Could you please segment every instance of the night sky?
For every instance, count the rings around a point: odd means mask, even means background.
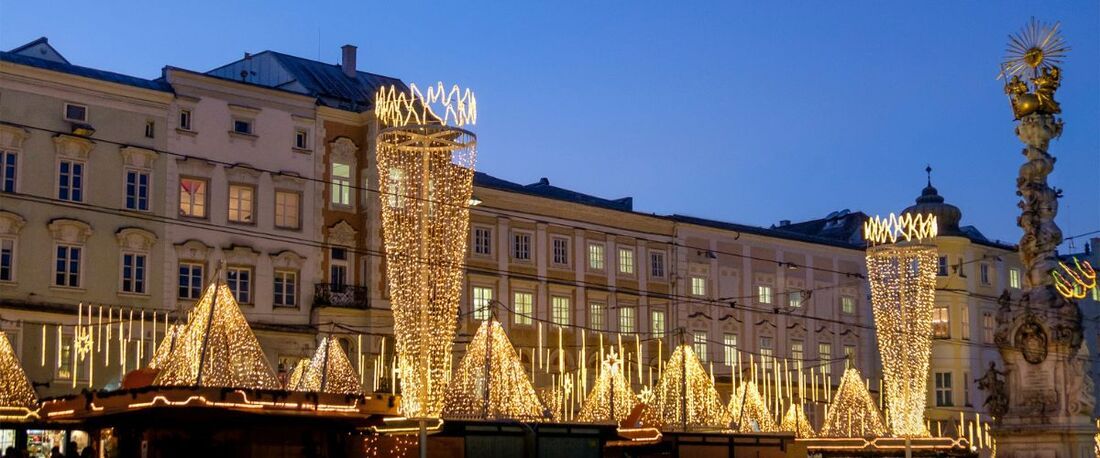
[[[996,77],[1008,36],[1032,18],[1061,22],[1070,49],[1057,99],[1062,103],[1065,132],[1050,150],[1058,159],[1051,185],[1065,190],[1058,222],[1067,236],[1100,229],[1100,1],[1068,1],[908,2],[748,2],[727,6],[665,2],[485,2],[405,6],[405,2],[167,2],[39,2],[0,0],[0,48],[9,49],[44,35],[74,64],[156,78],[165,64],[204,72],[249,53],[270,49],[336,64],[343,43],[359,45],[359,69],[419,83],[454,82],[477,90],[479,107],[479,170],[525,184],[547,176],[553,184],[608,198],[633,196],[637,211],[683,214],[765,226],[783,219],[806,220],[846,208],[882,215],[909,206],[925,184],[924,166],[931,163],[935,187],[963,212],[963,224],[975,225],[990,238],[1017,241],[1015,179],[1023,145],[1014,137],[1010,106]]]

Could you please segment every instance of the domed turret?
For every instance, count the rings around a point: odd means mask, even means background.
[[[938,190],[932,185],[930,176],[932,170],[930,166],[925,169],[928,176],[928,184],[922,191],[920,196],[916,198],[915,204],[903,210],[902,214],[910,213],[919,214],[931,214],[936,216],[938,223],[938,230],[940,236],[963,235],[959,225],[961,218],[961,210],[956,206],[946,203],[944,198],[938,194]]]

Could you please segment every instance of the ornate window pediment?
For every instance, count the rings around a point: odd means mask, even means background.
[[[29,131],[23,128],[0,123],[0,148],[21,149],[23,143],[29,135]]]
[[[234,265],[255,265],[258,257],[260,253],[252,248],[247,246],[235,245],[230,245],[230,246],[222,249],[227,264]]]
[[[17,236],[26,223],[25,219],[19,215],[11,212],[0,210],[0,235]]]
[[[358,148],[354,141],[346,137],[340,137],[329,144],[330,157],[330,161],[334,162],[338,162],[346,164],[351,164],[353,167],[356,162],[356,155]]]
[[[277,269],[300,270],[306,259],[293,251],[289,250],[284,250],[270,255],[272,260],[273,267]]]
[[[60,242],[76,244],[84,244],[93,232],[91,226],[87,223],[73,219],[60,218],[49,221],[48,227],[54,240]]]
[[[93,141],[84,138],[68,135],[60,134],[53,137],[56,153],[60,156],[82,160],[86,160],[96,145]]]
[[[138,251],[149,251],[158,239],[154,233],[145,229],[134,227],[120,228],[116,233],[116,238],[121,248]]]
[[[225,173],[228,180],[232,182],[250,183],[253,184],[257,183],[262,172],[248,164],[242,163],[237,163],[232,166],[225,168]]]
[[[142,169],[152,169],[157,156],[156,152],[149,149],[127,146],[120,149],[120,153],[126,166]]]
[[[198,260],[206,260],[210,252],[213,248],[195,239],[190,239],[174,246],[177,254],[177,259]]]
[[[303,188],[306,180],[297,174],[292,172],[288,172],[280,171],[280,173],[274,173],[270,175],[275,187],[283,189],[288,189],[301,191]]]
[[[329,243],[349,247],[355,247],[356,237],[357,231],[349,224],[346,221],[342,220],[327,229],[327,238]]]

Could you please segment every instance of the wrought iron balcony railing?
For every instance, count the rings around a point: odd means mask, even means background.
[[[367,287],[325,283],[315,284],[314,306],[327,306],[360,309],[366,309],[370,308],[369,295],[369,291]]]

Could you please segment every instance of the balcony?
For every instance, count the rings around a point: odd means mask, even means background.
[[[370,308],[369,297],[369,291],[367,287],[336,284],[327,284],[323,283],[315,285],[315,292],[313,304],[316,307],[337,307],[359,309],[366,309]]]

